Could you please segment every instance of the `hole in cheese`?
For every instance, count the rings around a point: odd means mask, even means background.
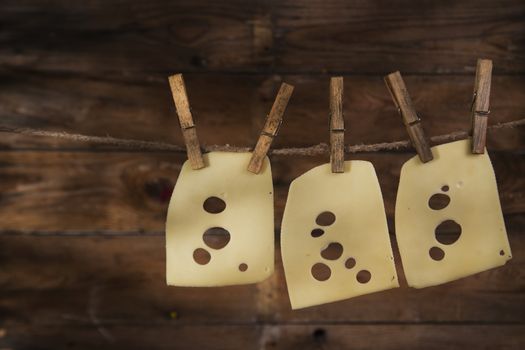
[[[356,278],[359,283],[360,283],[364,284],[369,282],[371,278],[371,273],[367,270],[361,270],[357,273]]]
[[[326,259],[329,260],[336,260],[340,258],[343,253],[343,247],[340,243],[336,242],[334,242],[329,244],[326,248],[321,251],[321,256]]]
[[[436,227],[435,232],[436,240],[443,244],[449,245],[455,243],[459,239],[462,232],[462,228],[458,223],[453,220],[446,220],[441,223]]]
[[[348,270],[349,269],[353,268],[356,264],[356,260],[353,258],[352,257],[348,258],[345,262],[345,266]]]
[[[198,248],[194,250],[193,254],[193,258],[196,263],[201,265],[205,265],[208,264],[211,259],[211,257],[210,253],[206,250],[202,248]]]
[[[321,228],[316,228],[311,231],[311,236],[315,238],[322,236],[324,234],[324,230],[320,229]]]
[[[437,247],[433,247],[429,250],[429,254],[432,259],[436,261],[439,261],[443,259],[445,255],[445,253],[441,248]]]
[[[225,247],[229,243],[230,239],[230,233],[225,229],[221,227],[212,227],[204,232],[203,236],[203,240],[206,245],[211,248],[216,249],[221,249]]]
[[[431,196],[428,202],[428,205],[431,209],[436,210],[440,210],[446,208],[450,202],[450,198],[448,195],[440,193],[436,193]]]
[[[499,254],[502,256],[505,254],[504,250],[500,250]]]
[[[325,281],[329,279],[331,275],[331,271],[329,267],[326,264],[322,263],[317,263],[313,265],[311,269],[311,273],[314,278],[315,279],[319,281]]]
[[[226,203],[221,199],[217,197],[213,196],[211,196],[206,199],[203,204],[203,208],[206,212],[214,214],[220,213],[225,210],[226,206]]]
[[[245,263],[241,263],[238,268],[240,268],[238,269],[242,272],[244,272],[248,269],[248,265]]]
[[[335,221],[336,219],[335,214],[329,211],[325,211],[318,215],[316,219],[316,223],[321,226],[328,226],[332,225]]]
[[[441,190],[444,192],[447,192],[449,190],[449,186],[447,185],[443,185],[445,186],[442,186]]]

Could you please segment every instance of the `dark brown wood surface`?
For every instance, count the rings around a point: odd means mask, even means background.
[[[0,156],[2,169],[0,185],[0,220],[3,230],[24,231],[81,231],[85,232],[96,231],[147,233],[163,233],[168,202],[182,164],[185,160],[185,154],[122,152],[8,151],[1,151]],[[493,152],[491,158],[497,178],[502,207],[505,215],[525,214],[525,176],[519,176],[525,173],[525,156],[508,152]],[[299,157],[294,159],[286,156],[272,156],[272,172],[275,189],[275,226],[279,229],[290,181],[315,166],[329,162],[328,157]],[[386,211],[389,218],[393,217],[396,192],[401,165],[414,154],[392,153],[375,153],[351,157],[370,161],[374,164],[382,188]]]
[[[63,0],[51,0],[44,5],[38,0],[7,0],[3,2],[0,20],[3,24],[3,34],[0,40],[3,66],[24,71],[59,72],[88,76],[103,75],[108,79],[147,81],[170,73],[222,71],[235,72],[322,73],[327,72],[384,74],[397,70],[407,73],[427,73],[432,72],[454,74],[474,73],[478,57],[493,59],[498,73],[525,73],[524,15],[525,9],[520,0],[482,0],[444,1],[374,0],[370,1],[322,0],[251,1],[247,4],[244,0],[209,1],[199,0],[111,1],[99,0],[72,4]]]
[[[429,137],[470,128],[473,84],[478,57],[494,60],[488,125],[525,118],[525,2],[518,0],[409,1],[361,0],[231,0],[71,1],[1,0],[0,9],[0,125],[184,144],[167,80],[169,75],[183,73],[201,145],[228,144],[253,148],[282,81],[296,86],[273,147],[302,147],[329,141],[329,77],[344,76],[344,110],[347,144],[375,143],[409,139],[382,79],[385,74],[400,70]],[[525,127],[487,133],[487,146],[495,171],[513,258],[505,266],[439,286],[417,290],[406,286],[396,245],[393,218],[395,198],[401,165],[416,153],[412,151],[351,154],[345,158],[370,160],[376,167],[384,198],[401,288],[292,312],[289,304],[279,249],[276,253],[276,272],[266,281],[253,285],[218,288],[174,288],[165,285],[164,223],[169,199],[186,154],[182,153],[128,151],[82,143],[0,133],[0,349],[435,349],[525,349]],[[271,156],[275,190],[275,219],[277,240],[289,184],[296,177],[314,166],[331,161],[328,155],[313,157]]]
[[[29,126],[52,130],[61,130],[92,135],[170,142],[184,145],[166,77],[161,81],[144,84],[115,82],[76,76],[29,74],[10,71],[0,73],[0,111],[3,123],[16,126]],[[258,138],[281,82],[285,80],[296,87],[278,137],[274,140],[273,147],[309,145],[329,141],[328,122],[328,100],[329,76],[287,75],[283,76],[208,74],[185,74],[185,80],[198,129],[201,144],[228,144],[252,147]],[[345,80],[344,117],[349,129],[345,136],[350,144],[373,143],[409,139],[407,134],[383,81],[382,76],[347,76]],[[460,130],[470,131],[470,113],[474,75],[470,75],[404,76],[405,83],[410,86],[413,103],[424,120],[427,135],[432,136]],[[525,84],[522,77],[502,75],[492,79],[490,124],[525,118]],[[5,134],[0,140],[0,147],[12,149],[81,149],[90,145],[39,138],[30,138]],[[490,150],[506,150],[519,151],[525,149],[525,130],[521,129],[488,134],[487,144]]]
[[[49,347],[38,347],[49,349],[63,349],[84,347],[92,349],[113,349],[120,347],[127,349],[147,349],[153,347],[160,349],[219,349],[228,350],[238,348],[249,350],[270,349],[305,349],[309,350],[346,348],[350,343],[352,348],[367,350],[384,349],[388,350],[401,349],[413,350],[418,349],[440,350],[444,348],[465,349],[478,348],[480,343],[486,348],[519,349],[522,344],[519,340],[525,328],[520,325],[389,325],[314,325],[232,325],[183,327],[164,325],[114,325],[101,328],[94,326],[81,326],[73,328],[66,333],[58,326],[42,327],[34,330],[30,339],[24,337],[30,328],[13,328],[12,337],[18,340],[11,342],[19,349],[33,349],[35,344],[48,344]]]

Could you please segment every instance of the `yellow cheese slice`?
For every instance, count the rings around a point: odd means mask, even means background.
[[[397,287],[398,283],[389,236],[381,191],[373,165],[365,161],[346,161],[344,173],[332,174],[330,164],[325,164],[312,169],[296,179],[291,184],[282,224],[281,235],[281,243],[282,257],[291,305],[295,309],[321,304]]]
[[[432,148],[434,160],[424,164],[415,156],[405,163],[401,169],[400,182],[397,196],[395,218],[396,234],[405,275],[410,286],[419,288],[436,285],[457,279],[505,264],[511,257],[511,253],[500,205],[495,175],[487,152],[481,155],[473,155],[470,151],[470,140],[464,140],[437,146]],[[440,237],[440,226],[443,222],[452,224],[448,239],[446,234]],[[433,196],[444,198],[438,205],[431,208]]]
[[[188,161],[184,163],[172,195],[168,210],[166,229],[167,284],[178,286],[220,286],[253,283],[263,280],[272,274],[274,267],[274,240],[273,189],[270,163],[266,157],[260,174],[254,174],[246,170],[252,153],[211,152],[203,156],[207,167],[193,171]],[[223,205],[206,210],[204,204],[210,197]],[[216,237],[227,239],[217,244]]]

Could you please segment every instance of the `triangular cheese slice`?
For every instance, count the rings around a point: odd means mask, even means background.
[[[193,170],[188,161],[184,163],[172,195],[168,210],[166,229],[167,284],[178,286],[221,286],[253,283],[263,280],[272,274],[274,267],[274,238],[273,189],[270,165],[267,157],[259,174],[254,174],[246,170],[252,153],[211,152],[203,155],[207,166],[198,170]],[[216,199],[221,205],[207,209],[205,202]],[[221,238],[222,242],[218,242],[215,238]]]
[[[290,188],[283,219],[281,233],[281,243],[282,257],[291,305],[295,309],[326,303],[397,287],[398,283],[381,191],[373,165],[365,161],[346,161],[344,173],[332,173],[330,164],[325,164],[310,170],[293,181]]]
[[[500,205],[495,176],[488,154],[475,155],[470,153],[470,140],[464,140],[433,147],[434,160],[424,164],[415,156],[405,163],[401,169],[400,182],[397,196],[395,217],[396,235],[405,274],[409,285],[418,288],[436,285],[457,279],[505,264],[511,257],[511,253]],[[436,204],[431,203],[437,198]]]

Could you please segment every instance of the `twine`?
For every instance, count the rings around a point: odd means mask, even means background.
[[[148,151],[166,151],[182,153],[186,153],[186,147],[169,143],[116,138],[109,136],[103,136],[105,137],[70,133],[66,132],[47,131],[38,129],[26,128],[20,128],[0,125],[0,132],[5,132],[31,136],[37,136],[48,137],[79,142],[116,147],[122,149]],[[384,151],[402,150],[412,148],[411,144],[409,140],[401,140],[403,141],[386,142],[371,144],[367,144],[351,145],[345,146],[345,153],[366,153]],[[269,151],[270,155],[291,156],[312,156],[329,154],[331,148],[325,143],[321,143],[313,146],[294,148],[295,147],[279,148],[275,148]],[[439,144],[458,140],[465,139],[470,135],[466,132],[460,131],[447,134],[431,137],[432,144]],[[204,152],[218,151],[237,152],[247,152],[253,149],[249,147],[240,147],[228,145],[209,145],[201,147]],[[488,127],[486,131],[491,132],[503,129],[507,129],[514,128],[525,125],[525,118],[513,121],[495,124]]]

